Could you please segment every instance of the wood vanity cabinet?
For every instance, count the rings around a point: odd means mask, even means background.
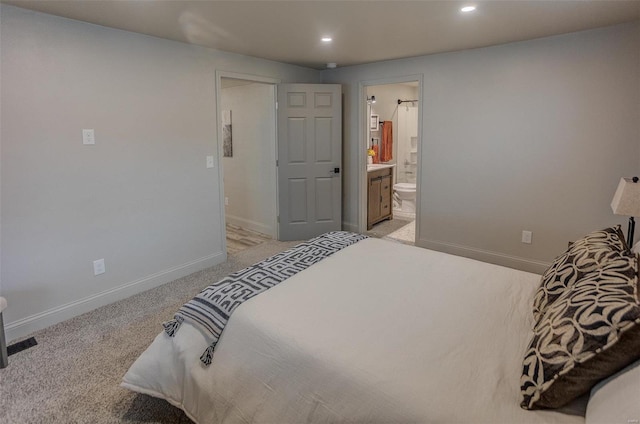
[[[386,219],[392,219],[392,192],[393,188],[392,177],[392,169],[394,168],[390,167],[368,172],[368,201],[367,230],[371,229],[374,224]]]

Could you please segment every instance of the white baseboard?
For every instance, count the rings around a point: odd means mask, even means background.
[[[226,260],[226,252],[221,252],[164,270],[142,278],[84,298],[8,323],[5,327],[7,341],[18,339],[37,331],[95,309],[167,283],[200,270],[222,263]]]
[[[538,274],[542,274],[550,265],[550,263],[523,258],[485,250],[440,241],[424,239],[417,239],[416,245],[422,247],[442,252],[477,260],[507,267]]]
[[[343,222],[342,224],[342,228],[345,232],[346,231],[357,233],[359,232],[358,230],[358,226],[359,225],[348,222]]]
[[[232,225],[236,225],[245,229],[254,231],[270,236],[275,239],[276,235],[274,230],[271,226],[261,223],[240,217],[227,214],[225,218],[226,222]]]

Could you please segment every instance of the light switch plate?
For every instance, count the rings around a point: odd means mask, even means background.
[[[95,136],[94,129],[84,129],[82,130],[83,140],[83,144],[86,145],[94,145],[95,143]]]
[[[213,168],[214,166],[214,156],[206,156],[206,167],[209,168]]]

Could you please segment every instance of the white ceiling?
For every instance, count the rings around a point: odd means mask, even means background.
[[[125,0],[0,0],[4,3],[101,25],[214,48],[222,50],[320,69],[331,61],[343,66],[507,43],[616,24],[640,19],[640,0],[615,0],[593,1],[588,0],[436,1],[330,1],[299,1]],[[469,14],[459,13],[460,6],[477,4],[477,11]],[[335,40],[329,44],[321,43],[320,38],[327,34]]]

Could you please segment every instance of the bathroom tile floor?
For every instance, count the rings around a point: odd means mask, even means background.
[[[389,240],[406,244],[415,245],[415,230],[416,224],[415,219],[404,226],[382,238]]]
[[[412,220],[403,219],[399,218],[394,218],[390,220],[383,221],[373,226],[371,230],[366,231],[365,234],[371,237],[379,238],[383,238],[388,235],[396,231],[410,223]]]

